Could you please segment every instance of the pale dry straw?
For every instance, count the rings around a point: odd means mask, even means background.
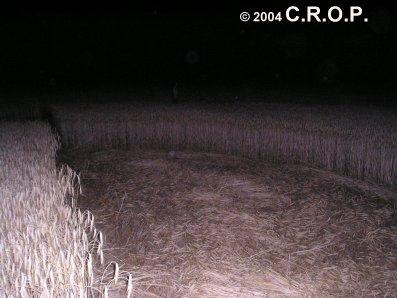
[[[67,166],[57,169],[55,157],[60,144],[47,124],[35,122],[23,123],[0,123],[0,287],[0,296],[21,297],[41,296],[46,297],[85,297],[96,293],[97,283],[92,255],[95,245],[103,263],[103,236],[99,231],[99,241],[93,236],[94,218],[90,212],[82,212],[74,207],[76,197],[81,190],[79,177]]]

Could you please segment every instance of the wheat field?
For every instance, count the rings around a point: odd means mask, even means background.
[[[93,216],[89,211],[83,212],[75,208],[75,200],[80,191],[79,177],[67,165],[57,169],[55,156],[60,144],[48,124],[38,122],[16,123],[2,122],[0,126],[0,285],[0,297],[85,297],[102,292],[107,288],[99,285],[94,266],[98,262],[103,264],[103,235],[95,229]]]
[[[65,146],[72,148],[128,148],[132,147],[149,148],[159,148],[173,150],[191,150],[230,154],[270,161],[308,164],[323,169],[335,171],[340,174],[373,181],[390,186],[395,187],[397,182],[397,116],[391,111],[378,109],[328,106],[306,106],[290,104],[258,104],[242,105],[234,104],[218,106],[214,105],[169,105],[165,104],[151,105],[128,103],[105,105],[97,104],[68,106],[57,105],[54,109],[55,118]]]
[[[226,104],[222,106],[211,104],[152,105],[131,103],[106,104],[55,105],[48,109],[53,117],[51,124],[42,122],[0,123],[0,270],[0,296],[53,296],[80,297],[117,295],[128,297],[144,289],[149,280],[156,280],[156,273],[137,266],[124,271],[115,260],[107,264],[105,262],[112,249],[104,249],[104,237],[108,236],[116,244],[110,223],[107,227],[103,222],[107,215],[100,217],[100,228],[105,230],[104,235],[96,229],[92,212],[78,210],[76,201],[81,191],[80,177],[69,166],[57,164],[57,153],[60,149],[60,143],[69,152],[107,152],[109,148],[147,150],[151,148],[162,151],[191,152],[198,151],[244,157],[253,162],[260,160],[271,161],[273,166],[294,164],[334,171],[338,173],[385,186],[393,192],[397,182],[396,173],[397,117],[390,111],[378,109],[332,107],[270,104]],[[39,108],[34,106],[25,112],[12,109],[2,115],[1,119],[29,120],[43,117]],[[389,280],[394,272],[384,271],[381,267],[372,276],[388,275],[379,279]],[[349,209],[345,214],[353,225],[357,220],[357,214]],[[298,296],[311,291],[309,282],[306,289],[294,288]],[[106,184],[109,189],[120,191],[128,189],[117,189],[117,180]],[[95,202],[88,210],[98,205],[100,194],[94,193],[90,195]],[[105,207],[106,213],[113,202],[111,192]],[[380,220],[386,221],[389,216],[389,207],[383,207],[387,211]],[[299,211],[282,207],[281,214],[287,210],[293,215]],[[346,292],[357,290],[362,282],[357,282],[357,287],[346,288]],[[329,198],[328,203],[335,207],[340,203]],[[376,246],[382,241],[367,238]],[[370,292],[376,287],[372,285],[365,290]],[[233,285],[229,284],[224,290],[228,292]],[[144,182],[149,186],[156,179]],[[377,237],[389,237],[378,232]],[[150,228],[141,233],[151,233]],[[135,246],[145,246],[143,241]],[[121,213],[118,204],[116,214]],[[289,291],[290,286],[281,288]],[[272,180],[269,185],[278,184]],[[159,173],[156,167],[155,176]]]

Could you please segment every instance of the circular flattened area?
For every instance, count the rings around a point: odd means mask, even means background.
[[[107,260],[116,260],[135,277],[134,294],[139,297],[228,297],[326,295],[346,296],[389,295],[396,291],[396,272],[393,263],[396,253],[395,239],[397,235],[395,219],[395,192],[370,184],[297,165],[277,165],[215,154],[183,153],[166,153],[150,151],[104,151],[93,153],[81,152],[68,156],[69,163],[81,170],[83,193],[79,200],[80,208],[91,210],[96,217],[98,227],[105,233]]]

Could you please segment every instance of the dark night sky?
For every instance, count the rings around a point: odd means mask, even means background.
[[[137,86],[169,86],[176,82],[191,86],[239,85],[272,86],[280,87],[300,85],[308,88],[326,86],[393,88],[396,79],[397,51],[395,14],[386,5],[371,6],[360,4],[369,19],[368,23],[358,21],[352,24],[333,24],[271,23],[242,23],[239,19],[239,13],[244,10],[283,10],[290,5],[263,6],[257,9],[243,8],[181,10],[157,7],[142,9],[107,10],[101,9],[88,11],[28,9],[10,13],[3,12],[0,22],[1,45],[0,50],[0,86],[4,89],[23,86],[31,88],[46,88],[51,78],[55,78],[57,87],[122,85]]]

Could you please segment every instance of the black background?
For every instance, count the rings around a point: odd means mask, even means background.
[[[339,5],[345,10],[351,5],[360,5],[369,22],[365,24],[361,18],[354,23],[288,23],[285,19],[281,22],[267,23],[244,23],[239,20],[240,11],[284,11],[289,5],[297,5],[303,12],[307,5],[298,2],[270,4],[267,0],[266,4],[242,5],[198,5],[194,7],[171,5],[139,7],[118,6],[73,8],[69,7],[22,7],[2,12],[0,23],[0,86],[2,91],[11,93],[23,90],[30,92],[49,92],[55,89],[86,89],[171,88],[176,83],[187,88],[236,88],[241,87],[283,89],[356,91],[364,92],[395,92],[397,51],[395,13],[388,5],[361,2],[324,4],[312,2],[308,5],[318,5],[324,13],[331,5]]]

